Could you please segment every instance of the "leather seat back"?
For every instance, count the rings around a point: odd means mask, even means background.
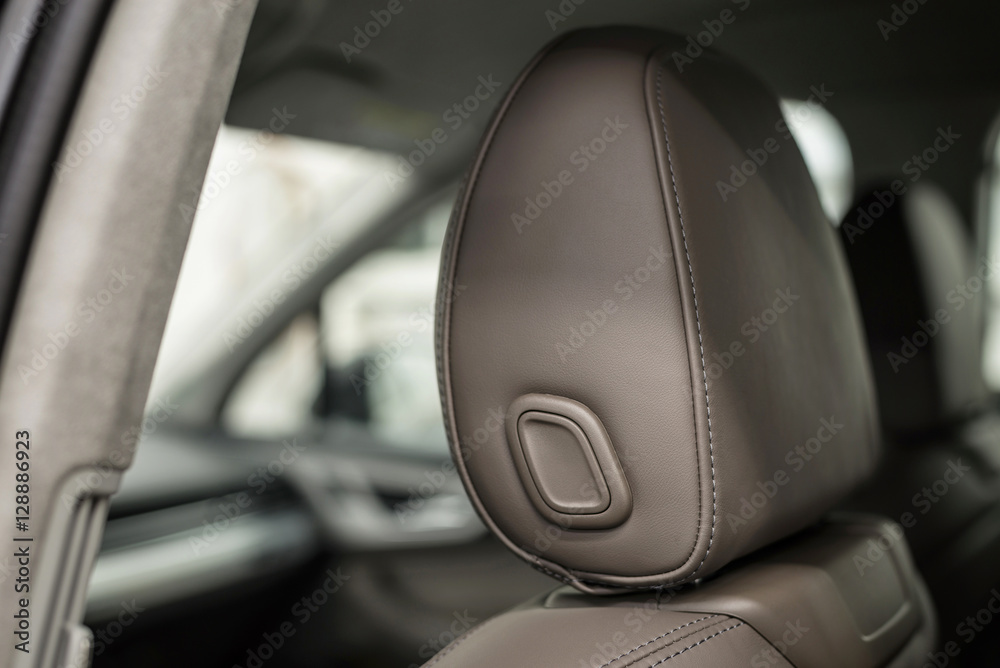
[[[864,190],[840,228],[861,305],[887,437],[886,457],[872,480],[849,501],[848,507],[886,514],[900,522],[937,604],[943,634],[959,636],[968,616],[991,602],[1000,578],[996,565],[1000,559],[1000,414],[991,405],[981,372],[983,314],[987,283],[1000,267],[993,258],[974,259],[967,225],[944,191],[924,180],[915,185],[889,180]],[[984,634],[963,655],[964,665],[983,665],[1000,651],[1000,640]]]
[[[986,281],[1000,268],[1000,264],[987,258],[975,262],[967,229],[956,206],[940,188],[925,181],[907,185],[896,179],[865,188],[839,228],[855,283],[871,355],[883,427],[896,441],[923,435],[960,422],[982,410],[988,399],[981,371],[984,291]]]

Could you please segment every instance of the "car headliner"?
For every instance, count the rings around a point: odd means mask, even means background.
[[[1000,104],[1000,3],[933,0],[846,0],[823,2],[796,0],[572,0],[481,2],[392,0],[397,13],[347,62],[343,44],[352,44],[358,29],[389,5],[391,0],[261,0],[226,120],[231,124],[254,128],[265,127],[275,105],[296,114],[288,133],[405,153],[443,123],[441,114],[475,90],[478,77],[491,75],[503,85],[450,137],[435,159],[460,165],[467,160],[495,105],[521,68],[548,41],[575,28],[604,25],[639,25],[695,35],[727,8],[736,16],[715,39],[712,46],[741,60],[783,97],[806,98],[812,85],[834,92],[827,106],[846,130],[852,146],[858,183],[900,174],[903,163],[934,141],[938,128],[952,127],[961,137],[931,177],[958,199],[967,217],[972,208],[974,184],[982,165],[984,146]],[[887,29],[898,6],[897,16],[898,30]]]

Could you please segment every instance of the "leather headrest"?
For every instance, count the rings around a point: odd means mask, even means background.
[[[984,282],[1000,265],[975,261],[966,227],[957,208],[940,188],[924,181],[913,185],[897,179],[864,189],[840,227],[857,291],[869,344],[883,426],[894,436],[905,438],[942,427],[981,407],[988,397],[981,370]]]
[[[708,575],[734,559],[815,522],[872,469],[877,429],[870,369],[842,250],[773,95],[749,74],[711,51],[689,60],[681,37],[627,29],[598,29],[574,33],[544,50],[516,81],[490,125],[456,208],[444,249],[438,319],[439,370],[447,427],[458,468],[479,515],[510,549],[537,567],[588,592],[675,585]]]

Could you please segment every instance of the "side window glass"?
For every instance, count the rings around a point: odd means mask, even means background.
[[[447,200],[429,209],[388,244],[363,257],[324,290],[316,313],[303,313],[254,360],[237,383],[223,411],[223,425],[234,434],[256,438],[281,438],[311,430],[326,430],[333,441],[350,426],[363,426],[378,446],[444,453],[446,444],[437,389],[434,343],[434,309],[441,250],[452,202]]]
[[[223,423],[232,433],[264,439],[279,439],[302,431],[311,420],[310,408],[322,385],[322,362],[318,347],[319,330],[316,317],[309,312],[298,316],[277,339],[265,348],[249,366],[234,389],[223,413]]]
[[[359,401],[366,409],[367,422],[374,435],[395,447],[430,449],[443,448],[445,441],[438,395],[434,345],[434,307],[442,244],[450,210],[450,202],[430,210],[418,224],[408,229],[391,245],[370,254],[328,287],[324,293],[321,304],[323,346],[328,368],[342,394],[339,404],[347,406]],[[328,415],[340,418],[337,402],[327,408]]]

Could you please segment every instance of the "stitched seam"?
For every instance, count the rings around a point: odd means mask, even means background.
[[[718,615],[710,615],[694,620],[673,629],[651,639],[641,644],[629,651],[614,658],[598,667],[600,668],[606,668],[611,664],[637,651],[646,646],[671,634],[690,625],[691,625],[705,620]]]
[[[690,551],[683,559],[679,568],[688,563],[698,546],[698,539],[703,525],[702,512],[704,505],[702,498],[703,482],[700,467],[701,458],[696,445],[696,453],[698,457],[698,473],[697,477],[698,489],[697,497],[699,506],[697,527]],[[692,404],[694,404],[695,395],[697,391],[696,380],[693,367],[689,363],[689,375],[692,394]],[[670,218],[666,191],[661,189],[664,218],[668,228]],[[683,290],[680,277],[678,275],[677,286],[677,297],[679,302],[683,302]],[[655,132],[654,118],[650,118],[650,126],[651,138],[654,144],[658,142]],[[696,412],[692,406],[692,424],[695,435],[697,435],[698,423]],[[660,71],[659,69],[656,82],[658,105],[660,98]],[[690,340],[687,334],[687,329],[683,328],[685,336],[685,344],[689,346]],[[672,237],[668,234],[673,252],[677,250]],[[657,163],[657,170],[659,175],[665,179],[663,171]],[[661,120],[663,116],[663,109],[661,104]],[[649,96],[644,87],[644,93]],[[679,582],[684,582],[683,577]]]
[[[711,550],[714,540],[717,510],[717,493],[715,475],[712,429],[707,377],[707,371],[693,269],[690,257],[677,185],[674,171],[662,97],[662,78],[663,70],[661,65],[658,70],[656,80],[657,102],[659,108],[665,144],[668,167],[676,205],[682,238],[690,279],[704,386],[712,488],[712,519],[708,546],[699,564],[689,576],[678,583],[692,580],[704,564]]]
[[[676,638],[669,640],[660,647],[654,648],[644,655],[637,656],[626,663],[622,664],[620,668],[628,668],[642,661],[652,658],[658,653],[666,651],[693,636],[702,635],[714,625],[710,624],[704,627],[690,631]],[[715,628],[724,623],[731,620],[727,618],[722,621],[715,624]]]
[[[528,560],[528,565],[541,572],[568,585],[575,586],[578,584],[598,586],[601,590],[622,589],[644,591],[662,591],[665,586],[661,584],[653,585],[638,585],[620,584],[580,578],[572,576],[572,572],[567,570],[571,575],[568,576],[550,569],[534,560]],[[537,559],[535,555],[529,555]]]
[[[700,641],[681,650],[650,665],[648,668],[653,668],[668,661],[673,658],[710,640],[721,635],[726,632],[744,625],[744,622],[740,622],[705,638]]]

